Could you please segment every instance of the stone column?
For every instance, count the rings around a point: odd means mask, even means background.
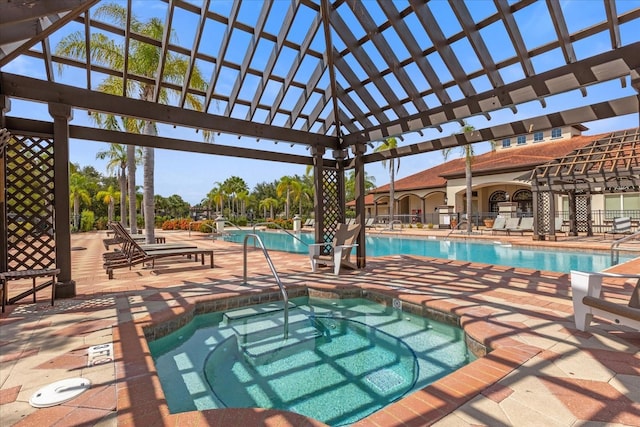
[[[54,103],[49,103],[49,112],[54,120],[54,195],[56,255],[56,266],[61,271],[57,278],[56,298],[68,298],[76,295],[75,284],[71,277],[71,252],[69,184],[69,122],[72,118],[72,110],[70,105]]]

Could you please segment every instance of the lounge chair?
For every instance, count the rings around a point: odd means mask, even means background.
[[[627,326],[640,331],[640,275],[633,274],[595,273],[576,271],[571,271],[571,286],[576,328],[584,332],[588,328],[594,315],[611,320],[616,324]],[[603,278],[614,278],[635,279],[637,283],[627,306],[602,299],[601,295],[602,283]]]
[[[519,233],[522,235],[526,232],[533,232],[533,217],[523,217],[517,227],[513,228],[507,228],[507,232],[508,234],[515,233]]]
[[[375,218],[373,217],[369,217],[371,218],[367,218],[365,222],[365,228],[375,228]]]
[[[554,226],[554,230],[556,234],[561,233],[565,233],[563,234],[568,235],[568,233],[567,231],[563,231],[562,229],[564,225],[564,222],[563,218],[557,217],[555,219]]]
[[[503,232],[509,235],[510,231],[510,230],[514,230],[518,227],[520,222],[520,218],[518,217],[509,217],[505,219],[505,224],[503,229],[495,229],[494,231],[495,226],[495,222],[494,224],[494,228],[492,228],[492,234],[495,234],[497,232]]]
[[[329,265],[334,265],[334,275],[339,275],[341,266],[353,269],[357,269],[356,265],[350,261],[350,256],[353,248],[357,246],[355,242],[361,227],[359,223],[350,225],[343,224],[339,224],[332,244],[330,245],[333,252],[333,255],[321,255],[322,248],[327,246],[327,243],[309,244],[309,255],[312,272],[316,272],[318,264]]]
[[[118,222],[111,222],[107,225],[112,229],[106,232],[108,236],[112,235],[114,237],[109,237],[103,240],[103,244],[106,250],[109,250],[112,245],[122,244],[125,240],[121,237],[124,233],[139,243],[143,245],[147,238],[143,235],[132,235]],[[161,244],[166,242],[166,238],[163,236],[155,236],[155,244]],[[116,223],[119,227],[118,231],[114,230],[114,226]]]
[[[313,227],[315,226],[315,222],[313,218],[308,218],[303,225],[303,227]]]
[[[619,234],[631,234],[631,217],[617,217],[619,218],[614,218],[613,222],[612,229],[604,233],[605,235],[610,234],[614,235]]]
[[[506,218],[502,217],[496,217],[495,221],[494,222],[493,227],[485,229],[487,230],[485,231],[491,231],[493,235],[494,233],[498,231],[505,231],[506,223]]]
[[[198,255],[201,255],[201,264],[204,265],[204,256],[209,254],[211,268],[214,268],[214,260],[213,249],[206,249],[191,245],[187,246],[169,246],[172,244],[158,245],[149,245],[145,248],[129,236],[121,236],[124,240],[121,252],[111,253],[115,255],[109,257],[105,257],[103,266],[108,274],[109,279],[113,279],[113,270],[119,268],[130,268],[134,265],[150,261],[153,268],[155,265],[155,260],[158,258],[181,256],[195,257],[196,263],[198,260]]]

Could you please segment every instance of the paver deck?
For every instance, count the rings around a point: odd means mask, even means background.
[[[273,261],[287,288],[310,287],[329,292],[350,287],[377,290],[430,309],[457,315],[467,334],[494,351],[448,376],[357,423],[358,426],[409,426],[524,425],[571,426],[580,424],[640,426],[640,332],[626,330],[597,320],[586,333],[574,328],[568,274],[539,271],[412,256],[368,257],[366,269],[335,277],[326,268],[311,274],[307,256],[269,251]],[[207,239],[200,235],[189,237],[186,232],[161,232],[169,242],[188,240],[215,250],[215,269],[184,259],[158,260],[155,269],[133,268],[116,270],[114,280],[108,280],[101,264],[103,232],[76,234],[72,239],[73,253],[73,278],[77,284],[77,297],[57,300],[52,308],[46,292],[41,292],[35,305],[30,299],[8,307],[0,319],[0,425],[5,426],[116,426],[206,425],[227,426],[319,426],[323,424],[292,413],[259,409],[230,409],[170,414],[141,328],[191,311],[197,301],[250,295],[255,298],[276,289],[261,251],[249,251],[249,286],[241,286],[243,265],[241,245]],[[29,398],[38,389],[57,380],[80,376],[90,379],[93,387],[78,398],[51,408],[35,409],[28,404]],[[562,246],[607,249],[611,240],[562,237],[560,242],[535,242],[527,235],[505,238],[516,244]],[[113,360],[88,367],[87,348],[113,342]],[[628,299],[633,285],[620,279],[607,281],[604,295],[611,300]],[[640,274],[640,258],[615,267],[615,271]],[[12,283],[11,292],[20,292],[20,282]]]

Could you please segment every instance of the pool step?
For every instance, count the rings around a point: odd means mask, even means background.
[[[289,318],[289,330],[287,340],[284,339],[284,320],[281,312],[275,312],[268,315],[259,315],[252,317],[245,317],[242,321],[235,320],[231,326],[237,338],[239,350],[243,355],[247,362],[255,366],[263,364],[309,349],[313,349],[315,345],[315,339],[323,335],[322,330],[315,321],[309,318],[306,313],[299,310],[291,310]]]
[[[257,316],[267,315],[272,313],[281,312],[284,310],[284,305],[282,301],[275,301],[274,303],[262,304],[258,306],[249,306],[226,312],[223,317],[222,325],[229,326],[244,319],[253,318]],[[289,310],[295,309],[297,306],[289,301]]]

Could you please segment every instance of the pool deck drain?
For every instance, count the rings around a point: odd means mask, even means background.
[[[325,269],[310,275],[307,256],[270,252],[270,256],[289,290],[310,285],[331,294],[332,290],[352,287],[382,291],[431,309],[458,313],[466,331],[497,350],[450,375],[355,424],[359,427],[399,425],[525,425],[535,419],[539,425],[571,426],[591,422],[598,424],[640,425],[640,334],[596,321],[587,333],[575,330],[567,274],[410,256],[367,258],[367,269],[335,277]],[[216,250],[216,269],[203,268],[186,259],[162,260],[153,271],[137,269],[118,271],[114,280],[108,280],[101,267],[103,232],[73,234],[71,244],[88,250],[72,252],[72,267],[78,295],[72,300],[56,300],[55,308],[49,305],[45,293],[36,304],[26,302],[10,306],[0,317],[0,413],[5,426],[51,425],[156,426],[183,424],[206,425],[322,426],[319,422],[294,414],[268,410],[244,410],[232,409],[169,414],[147,348],[142,327],[188,313],[196,298],[226,298],[256,300],[265,288],[278,293],[261,253],[249,251],[249,286],[237,286],[242,274],[242,250],[240,246],[178,231],[162,231],[170,243],[191,240],[196,244]],[[50,408],[36,409],[27,404],[31,394],[46,384],[73,376],[91,379],[92,388],[76,399]],[[560,237],[559,242],[535,242],[528,236],[504,239],[514,244],[607,250],[611,239]],[[113,341],[115,361],[87,368],[87,348]],[[633,286],[617,280],[605,284],[606,298],[625,303]],[[618,273],[632,273],[640,271],[640,260],[615,267]],[[29,288],[32,284],[16,282],[11,291],[17,293]],[[388,285],[400,283],[403,289],[389,290]]]

